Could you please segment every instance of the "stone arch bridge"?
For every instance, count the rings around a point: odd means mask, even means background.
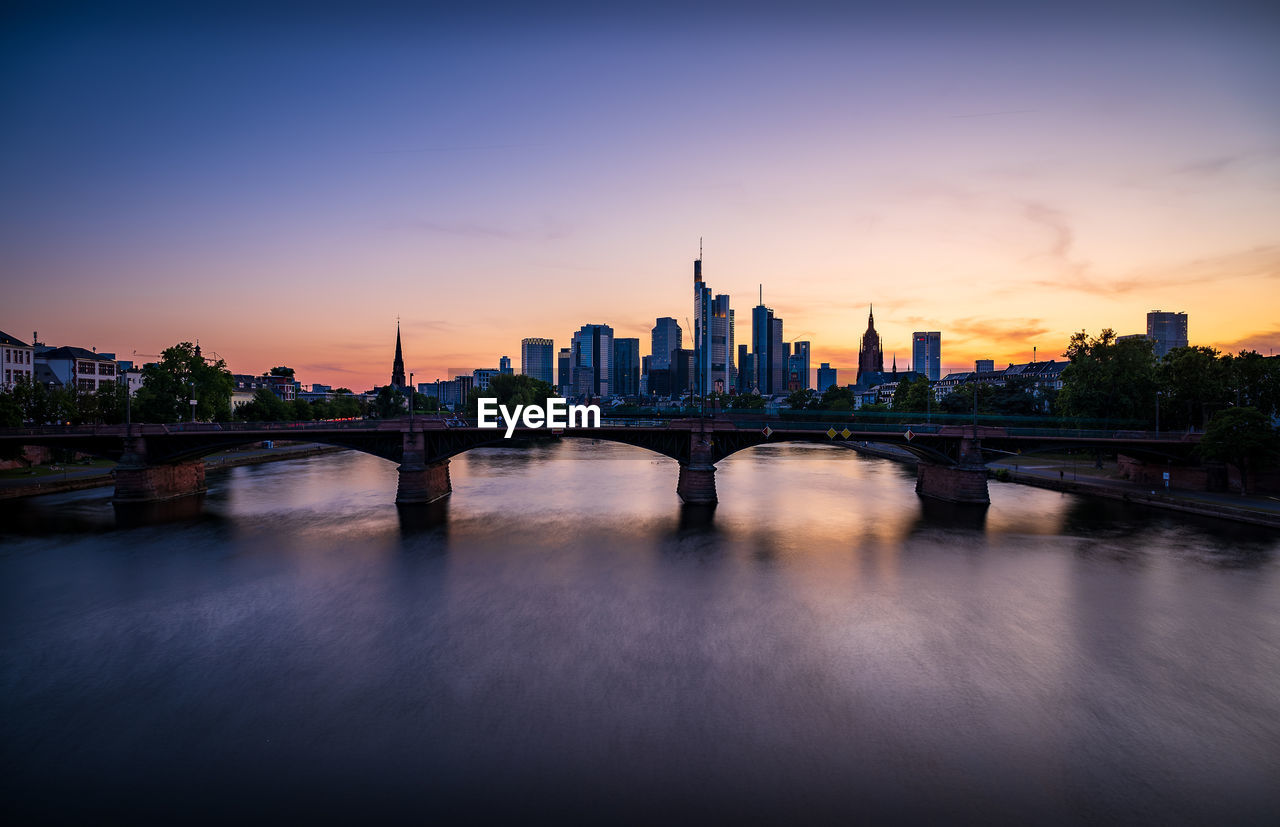
[[[605,420],[601,427],[547,430],[516,428],[512,436],[520,438],[555,436],[613,441],[643,448],[678,461],[677,495],[686,503],[716,503],[715,464],[742,449],[775,442],[878,443],[897,445],[918,457],[917,490],[921,495],[954,502],[988,503],[986,462],[1011,454],[1086,448],[1120,452],[1147,462],[1187,464],[1200,435],[1194,434],[1160,434],[1138,431],[1090,431],[946,425],[871,425],[843,420],[833,423],[767,418],[748,420],[736,417],[657,420]],[[116,459],[114,500],[121,503],[165,500],[205,491],[203,456],[258,441],[286,439],[334,445],[365,452],[399,463],[398,504],[427,503],[450,494],[449,459],[472,448],[503,443],[506,430],[458,425],[431,417],[374,421],[275,423],[188,423],[169,425],[59,426],[0,431],[0,442],[61,448]]]

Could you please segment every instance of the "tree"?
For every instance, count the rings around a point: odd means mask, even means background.
[[[317,421],[331,419],[333,419],[332,408],[328,401],[322,399],[313,401],[309,403],[309,419]]]
[[[854,392],[848,387],[833,385],[824,391],[818,403],[818,408],[823,410],[842,411],[852,411],[854,407]]]
[[[289,407],[289,418],[295,421],[310,421],[313,417],[313,408],[311,404],[302,398],[296,398],[290,403],[286,403]]]
[[[1028,416],[1043,412],[1048,408],[1042,403],[1035,381],[1029,377],[1013,376],[1006,379],[1003,385],[990,385],[990,394],[985,403],[991,413],[1006,416]],[[984,402],[980,393],[979,403],[981,408]]]
[[[1248,477],[1250,472],[1270,463],[1280,456],[1280,437],[1267,416],[1251,406],[1226,409],[1214,415],[1205,432],[1199,447],[1200,454],[1205,459],[1223,461],[1234,465],[1240,470],[1242,495],[1247,493]]]
[[[270,422],[283,421],[293,418],[293,411],[290,405],[284,401],[268,388],[260,387],[255,392],[253,399],[248,402],[238,406],[235,411],[235,417],[241,420],[255,422]]]
[[[11,391],[0,392],[0,427],[9,428],[15,428],[22,426],[22,409],[15,396]]]
[[[495,398],[498,404],[513,409],[515,405],[533,405],[544,407],[547,399],[558,395],[550,384],[530,376],[511,374],[499,374],[490,378],[488,391],[471,390],[467,404],[468,415],[477,416],[478,401],[479,397]]]
[[[391,385],[379,387],[373,405],[375,414],[380,418],[391,418],[406,415],[405,397],[399,389]]]
[[[1218,351],[1209,347],[1192,347],[1176,348],[1168,352],[1156,367],[1156,381],[1161,395],[1161,419],[1164,426],[1172,429],[1198,427],[1204,428],[1212,412],[1226,407],[1235,397],[1228,390],[1228,363],[1220,358]]]
[[[38,425],[47,423],[52,416],[52,409],[49,389],[42,383],[33,381],[24,375],[15,384],[12,392],[15,401],[19,407],[23,421],[33,423]]]
[[[899,382],[893,398],[892,410],[896,412],[918,412],[923,413],[935,407],[930,397],[931,391],[931,384],[926,377],[921,376],[914,378],[908,378]]]
[[[801,410],[810,409],[816,406],[818,399],[814,391],[807,389],[798,389],[790,393],[786,400],[788,407],[795,410]]]
[[[137,420],[145,422],[176,422],[188,420],[192,415],[190,400],[196,399],[195,418],[208,421],[229,418],[231,414],[230,401],[233,388],[233,378],[222,359],[209,363],[195,353],[195,346],[188,341],[163,350],[161,362],[146,365],[143,370],[143,384],[135,396],[134,413]]]
[[[274,376],[292,379],[295,375],[294,369],[284,366],[278,366],[270,368],[269,375]]]
[[[1154,413],[1156,383],[1152,342],[1144,337],[1119,341],[1112,329],[1104,329],[1097,338],[1090,338],[1085,331],[1073,334],[1065,355],[1071,362],[1062,373],[1063,386],[1058,398],[1059,409],[1065,416],[1102,419],[1152,421]]]
[[[81,412],[85,419],[104,424],[118,424],[124,422],[126,413],[126,399],[127,389],[123,383],[118,382],[102,386],[92,395],[81,395]]]
[[[1267,358],[1254,351],[1242,351],[1236,356],[1227,355],[1222,358],[1225,366],[1228,395],[1239,406],[1254,407],[1267,417],[1280,416],[1280,358]]]
[[[329,403],[329,414],[331,418],[344,419],[363,416],[363,407],[362,400],[357,399],[348,388],[335,389],[333,398]]]
[[[754,393],[742,393],[732,397],[730,401],[730,408],[736,410],[758,410],[765,408],[765,400],[760,394]]]
[[[53,389],[49,394],[49,414],[54,423],[82,424],[80,409],[80,394],[74,386],[64,386]]]
[[[438,399],[434,396],[429,396],[416,391],[412,391],[414,412],[421,411],[433,412],[439,410]]]
[[[972,414],[974,410],[975,393],[977,397],[977,408],[979,413],[991,413],[992,401],[995,394],[995,388],[988,383],[971,381],[957,386],[939,400],[938,405],[943,412],[950,414]]]

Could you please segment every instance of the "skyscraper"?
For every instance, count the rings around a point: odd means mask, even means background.
[[[555,363],[555,352],[553,340],[548,338],[526,338],[521,340],[521,373],[545,382],[550,385],[555,385],[554,369]]]
[[[782,320],[774,316],[773,310],[765,306],[762,302],[752,310],[752,340],[756,375],[754,389],[763,395],[770,395],[783,392],[786,386],[787,356],[783,348]]]
[[[1188,346],[1188,320],[1186,312],[1167,312],[1155,310],[1147,313],[1147,337],[1152,340],[1154,354],[1157,359],[1163,358],[1171,349]]]
[[[390,385],[396,388],[402,389],[407,387],[407,383],[402,352],[399,320],[397,323],[397,329],[394,360]]]
[[[710,352],[711,356],[710,375],[708,388],[710,392],[727,393],[732,389],[736,373],[734,362],[734,312],[730,306],[730,296],[720,293],[713,298],[710,322]]]
[[[783,325],[783,319],[773,316],[772,320],[771,345],[771,362],[770,366],[771,380],[770,393],[775,394],[785,393],[787,384],[787,371],[790,354],[790,343],[784,342]]]
[[[837,375],[837,370],[831,367],[829,363],[821,363],[817,373],[817,385],[816,389],[819,393],[823,393],[828,389],[838,384]]]
[[[912,367],[916,372],[925,376],[931,381],[938,381],[940,377],[940,331],[913,333],[913,346]]]
[[[636,338],[614,338],[613,343],[613,359],[611,365],[611,379],[610,384],[613,396],[637,396],[640,391],[640,340]]]
[[[651,354],[652,358],[650,364],[652,371],[667,370],[670,364],[671,353],[683,346],[681,329],[675,318],[663,317],[656,319],[656,323],[651,332]]]
[[[702,271],[701,244],[699,256],[694,262],[694,292],[693,347],[695,366],[695,377],[692,392],[696,395],[704,395],[712,389],[712,362],[711,339],[712,299],[711,289],[703,282]]]
[[[751,392],[755,385],[756,379],[755,356],[749,352],[748,345],[739,343],[738,350],[736,390],[740,393]]]
[[[687,393],[693,392],[696,379],[697,362],[696,355],[692,349],[681,348],[673,351],[671,364],[669,369],[668,392],[671,397],[677,398]]]
[[[877,373],[883,373],[884,369],[883,364],[882,341],[874,327],[873,307],[869,311],[868,327],[861,340],[859,351],[859,361],[856,384],[861,385],[864,374]]]
[[[499,373],[509,375],[513,373],[512,365],[509,356],[500,356],[499,369]]]
[[[809,389],[811,386],[810,373],[811,368],[810,357],[811,342],[807,341],[796,341],[793,344],[792,360],[800,360],[797,362],[801,389]]]
[[[613,331],[610,326],[602,324],[587,324],[572,336],[571,351],[572,395],[586,397],[609,397],[613,394],[610,382],[613,353]]]
[[[559,349],[557,357],[557,391],[563,398],[571,395],[572,383],[572,349],[567,347]]]

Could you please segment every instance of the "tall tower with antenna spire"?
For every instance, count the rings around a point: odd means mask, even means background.
[[[407,385],[402,352],[400,329],[400,324],[398,318],[395,349],[395,353],[393,362],[392,375],[390,384],[394,387],[401,389],[405,388]]]
[[[694,312],[692,327],[694,357],[696,376],[693,390],[695,395],[704,396],[712,390],[711,326],[712,304],[712,295],[710,287],[704,282],[702,272],[702,240],[700,236],[699,243],[699,256],[694,262]]]

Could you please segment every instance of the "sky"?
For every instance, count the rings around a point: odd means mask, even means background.
[[[870,304],[889,360],[907,368],[913,330],[941,330],[943,370],[1058,356],[1075,330],[1143,333],[1149,309],[1187,311],[1192,345],[1280,350],[1280,12],[1252,3],[905,4],[809,3],[484,4],[468,10],[406,3],[225,4],[204,6],[11,4],[0,23],[0,331],[146,359],[177,342],[198,340],[240,374],[291,365],[301,381],[364,389],[388,382],[398,318],[408,370],[421,382],[519,357],[521,337],[549,337],[561,348],[583,323],[606,323],[647,350],[655,317],[692,315],[692,263],[702,242],[706,282],[733,298],[737,343],[750,343],[750,312],[759,292],[785,323],[784,338],[812,340],[812,363],[832,362],[851,383]]]

